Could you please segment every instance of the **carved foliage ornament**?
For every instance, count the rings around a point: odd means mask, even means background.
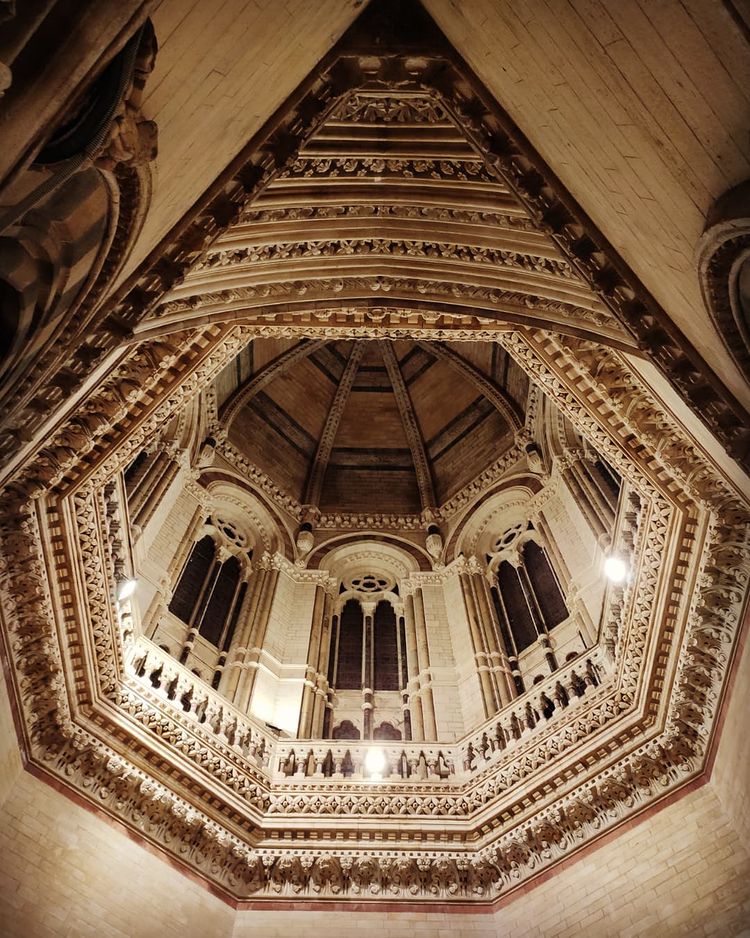
[[[245,337],[239,329],[206,331],[184,346],[180,361],[150,345],[136,350],[96,395],[88,400],[4,495],[0,530],[2,591],[13,685],[21,710],[28,758],[236,897],[294,896],[490,900],[702,771],[748,585],[748,508],[671,418],[662,411],[617,353],[581,340],[564,340],[541,331],[505,336],[504,345],[578,429],[634,485],[648,505],[636,583],[623,600],[614,641],[618,683],[549,731],[488,767],[464,786],[387,782],[375,788],[365,782],[320,790],[311,780],[274,787],[258,768],[249,770],[230,741],[189,730],[175,706],[147,694],[123,669],[123,643],[129,639],[116,625],[114,587],[121,540],[118,504],[106,487],[114,472],[234,355]],[[343,835],[345,846],[316,849],[293,839],[293,854],[283,847],[250,847],[247,836],[217,821],[216,806],[232,802],[232,817],[243,802],[243,830],[284,831],[286,818],[315,817],[320,838]],[[637,689],[659,654],[676,642],[681,646],[674,682],[656,680],[649,694],[670,693],[664,722],[623,738],[607,728],[616,716],[638,726]],[[172,763],[174,784],[157,783],[128,759],[125,741],[137,726]],[[553,782],[557,755],[571,747],[602,761],[601,769],[586,768],[586,783]],[[398,850],[348,840],[351,832],[365,837],[373,813],[377,832],[396,824]],[[424,842],[422,817],[450,818],[451,838],[441,846]],[[654,618],[654,598],[666,591],[675,596],[668,616]],[[695,594],[685,598],[685,556],[698,572]],[[83,703],[101,725],[95,737],[76,717]],[[211,818],[190,780],[197,778],[212,798]],[[55,567],[50,569],[41,544],[52,544]],[[500,822],[500,806],[519,819],[517,823]],[[519,800],[546,805],[521,814]],[[614,763],[606,741],[618,744]],[[559,796],[547,804],[550,783]],[[468,845],[479,824],[485,833]],[[112,704],[120,711],[113,725]]]
[[[433,97],[422,109],[438,108],[432,116],[440,121],[445,113],[463,132],[480,158],[481,172],[506,187],[522,204],[537,228],[553,239],[571,268],[590,286],[607,309],[671,379],[677,389],[737,458],[745,461],[750,455],[747,415],[686,342],[671,321],[556,180],[501,107],[482,86],[421,7],[399,8],[399,16],[381,3],[369,7],[307,81],[304,89],[265,131],[249,142],[234,165],[233,174],[211,187],[195,216],[180,223],[157,261],[145,265],[123,285],[110,304],[86,323],[90,337],[84,358],[74,358],[79,335],[77,328],[60,337],[52,352],[62,368],[72,368],[79,386],[105,354],[118,345],[123,334],[151,315],[213,242],[245,213],[255,211],[253,203],[276,178],[299,161],[305,143],[335,111],[349,119],[372,119],[373,114],[360,113],[362,89],[384,95],[385,103],[376,105],[378,121],[398,122],[410,105],[388,103],[389,97],[403,100],[412,92]],[[52,381],[33,399],[36,406],[61,400]],[[390,284],[373,280],[371,290],[389,289]],[[411,22],[410,38],[399,34]],[[488,302],[506,302],[505,298],[488,296]],[[31,420],[31,410],[25,409],[23,419]],[[359,54],[365,44],[370,54]]]

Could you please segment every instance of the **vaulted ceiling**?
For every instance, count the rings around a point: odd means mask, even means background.
[[[499,457],[512,443],[523,422],[528,379],[499,345],[486,343],[428,343],[376,340],[256,340],[218,376],[216,388],[220,422],[230,442],[295,500],[325,512],[348,511],[413,514],[439,506]]]
[[[427,2],[445,36],[418,4],[374,2],[337,47],[358,11],[357,2],[209,3],[174,1],[154,5],[159,61],[140,106],[161,133],[152,198],[121,188],[122,207],[145,223],[129,227],[106,286],[85,311],[62,315],[28,347],[22,382],[5,390],[6,486],[1,508],[3,618],[28,760],[237,896],[323,885],[329,898],[340,896],[338,858],[343,828],[364,882],[411,901],[411,886],[387,856],[401,842],[431,866],[410,865],[420,896],[492,900],[683,784],[707,777],[713,734],[747,588],[747,505],[694,431],[696,412],[731,453],[750,462],[746,384],[720,345],[699,298],[691,256],[711,200],[747,174],[748,61],[724,6],[686,2],[668,14],[662,4]],[[141,682],[128,657],[134,620],[113,601],[128,559],[130,528],[118,498],[120,469],[201,391],[215,389],[217,429],[298,500],[342,509],[355,492],[381,510],[417,511],[448,497],[512,438],[524,416],[525,384],[497,347],[497,339],[641,493],[644,533],[636,538],[637,513],[628,509],[624,528],[640,560],[629,600],[612,604],[610,655],[616,680],[590,705],[571,707],[576,728],[541,745],[527,737],[460,789],[411,787],[365,791],[355,801],[326,781],[330,815],[293,781],[274,790],[262,766],[238,750],[236,729],[211,719],[190,724],[181,705]],[[306,842],[305,873],[298,855],[310,828],[310,809],[329,840]],[[703,86],[719,50],[727,57],[714,91]],[[638,370],[648,358],[657,380],[649,384]]]

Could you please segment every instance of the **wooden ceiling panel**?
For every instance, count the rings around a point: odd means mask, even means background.
[[[468,483],[506,451],[513,441],[513,437],[507,425],[496,411],[476,407],[476,419],[456,444],[443,449],[436,457],[432,464],[439,501],[444,502]]]
[[[250,346],[250,353],[252,357],[253,373],[257,373],[271,361],[295,345],[299,341],[295,339],[275,338],[265,338],[261,341],[254,341]]]
[[[305,482],[310,454],[306,450],[303,441],[293,439],[281,415],[269,414],[267,410],[261,411],[248,407],[242,410],[232,424],[229,431],[229,440],[241,452],[249,456],[258,467],[293,497],[299,499]]]
[[[353,390],[347,402],[336,439],[336,446],[369,449],[386,448],[409,448],[395,396],[392,391],[382,393],[376,392],[358,392]]]
[[[339,467],[331,465],[328,470],[321,498],[321,510],[328,512],[350,511],[357,512],[365,511],[391,513],[418,514],[421,510],[420,494],[413,470],[403,471],[384,471],[380,469],[365,469],[353,470],[349,467]]]

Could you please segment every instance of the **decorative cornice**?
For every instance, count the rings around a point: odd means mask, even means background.
[[[181,709],[125,679],[124,652],[132,626],[116,622],[113,594],[120,542],[117,502],[104,487],[137,445],[212,377],[246,337],[237,332],[196,337],[190,354],[155,367],[154,380],[139,379],[143,351],[136,351],[113,380],[132,389],[126,404],[119,398],[86,450],[66,454],[48,479],[41,473],[49,454],[30,464],[4,496],[0,529],[2,589],[13,687],[19,701],[29,758],[236,897],[362,895],[417,900],[441,897],[489,901],[702,771],[748,585],[750,525],[747,506],[614,351],[537,331],[505,337],[504,344],[572,422],[642,495],[635,578],[621,597],[614,597],[610,632],[616,684],[602,688],[517,748],[492,750],[484,768],[464,786],[410,782],[360,783],[302,780],[274,790],[257,764],[251,773],[235,727],[217,712],[203,731],[178,716]],[[309,845],[294,821],[315,816],[320,846]],[[169,784],[149,781],[144,765],[170,763]],[[423,840],[431,817],[439,819],[446,841]],[[377,840],[392,822],[400,833],[392,848]],[[565,776],[556,775],[556,761],[563,750],[577,758],[565,760]],[[211,793],[211,807],[196,793],[195,778]],[[138,747],[138,768],[127,757],[129,740]],[[63,439],[79,418],[75,414],[58,432]],[[290,847],[273,839],[283,830],[290,831]],[[52,607],[65,611],[60,629]],[[662,666],[671,660],[678,664],[668,675]],[[413,871],[403,882],[395,868]]]

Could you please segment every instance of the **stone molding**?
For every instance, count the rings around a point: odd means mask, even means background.
[[[155,342],[137,348],[5,490],[0,525],[6,639],[29,759],[235,897],[351,897],[490,901],[702,772],[748,586],[750,524],[747,505],[632,373],[616,350],[536,330],[507,334],[502,343],[579,430],[625,478],[642,499],[635,580],[612,605],[611,648],[615,678],[611,690],[584,703],[508,760],[492,763],[464,789],[443,792],[432,785],[345,783],[323,794],[309,779],[275,793],[235,753],[179,724],[174,706],[164,706],[127,680],[123,654],[134,628],[127,609],[118,622],[114,594],[121,546],[117,501],[105,495],[108,482],[142,444],[213,377],[246,339],[242,329],[210,329],[183,340],[180,356]],[[173,764],[170,785],[154,781],[142,767],[150,761]],[[309,843],[294,818],[315,816],[319,847]],[[392,849],[372,838],[392,822],[400,833]],[[273,832],[296,830],[288,847],[274,842]],[[432,821],[440,819],[441,842],[429,840]],[[195,790],[196,777],[210,794],[211,806]],[[306,574],[283,560],[278,563],[290,575]],[[137,765],[127,755],[129,745],[138,747]]]

